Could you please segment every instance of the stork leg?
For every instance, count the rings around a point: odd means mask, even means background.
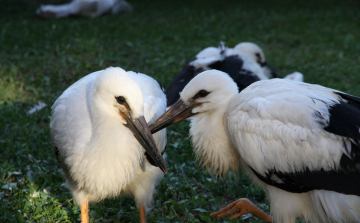
[[[146,214],[145,207],[143,205],[139,205],[139,209],[140,223],[146,223]]]
[[[228,205],[220,211],[210,214],[211,217],[223,218],[224,217],[232,215],[230,218],[230,220],[237,218],[245,214],[250,213],[266,221],[267,222],[273,222],[271,217],[268,215],[247,199],[243,198],[240,199]]]
[[[89,223],[89,204],[87,199],[85,199],[81,204],[81,223]]]

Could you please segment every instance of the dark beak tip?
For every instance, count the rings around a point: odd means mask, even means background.
[[[161,162],[161,166],[160,164],[159,167],[164,173],[165,174],[169,173],[168,172],[166,164],[165,164]]]
[[[168,170],[166,169],[161,171],[165,172],[163,173],[166,174],[168,173]]]

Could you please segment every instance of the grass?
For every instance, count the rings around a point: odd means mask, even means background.
[[[71,84],[86,74],[111,66],[119,66],[125,69],[145,73],[156,78],[165,88],[186,62],[202,49],[208,46],[217,46],[219,41],[224,41],[229,47],[245,40],[255,42],[263,48],[268,62],[283,76],[294,71],[303,72],[306,82],[319,84],[360,96],[360,26],[359,1],[354,0],[340,1],[331,0],[307,1],[267,1],[263,0],[247,1],[210,1],[206,0],[190,1],[149,1],[131,0],[135,10],[130,14],[107,15],[96,19],[86,18],[73,18],[57,20],[43,20],[35,17],[34,13],[39,4],[26,1],[2,0],[0,10],[0,199],[0,222],[76,222],[79,218],[79,206],[74,203],[71,195],[67,189],[52,150],[49,135],[49,123],[50,107],[57,97]],[[247,197],[269,213],[268,203],[262,190],[255,186],[241,173],[236,177],[231,172],[223,178],[216,178],[201,168],[194,158],[188,134],[188,122],[183,122],[170,127],[168,133],[167,161],[169,172],[157,188],[152,209],[148,214],[148,222],[230,222],[227,218],[218,220],[208,217],[210,213],[241,197]],[[91,206],[91,222],[138,222],[138,211],[132,198],[125,197],[118,199],[109,199]],[[25,113],[40,100],[48,106],[31,116]],[[232,222],[260,222],[256,217],[250,217]]]

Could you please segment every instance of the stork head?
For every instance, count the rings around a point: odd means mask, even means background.
[[[196,56],[196,58],[203,58],[218,57],[220,55],[220,51],[219,48],[213,47],[208,47],[199,52]]]
[[[215,70],[209,70],[201,73],[196,76],[188,83],[180,94],[180,98],[178,102],[173,105],[172,107],[150,126],[151,133],[154,133],[170,125],[187,118],[196,115],[210,112],[219,109],[226,109],[231,98],[238,93],[238,88],[236,84],[229,75],[221,71]]]
[[[167,172],[165,163],[150,131],[144,116],[144,105],[142,92],[139,85],[135,82],[127,72],[120,68],[109,68],[99,72],[103,72],[97,79],[92,92],[91,102],[92,108],[95,112],[94,119],[103,120],[104,116],[108,117],[111,121],[127,127],[153,160],[156,165],[165,173]],[[101,121],[97,125],[101,125]]]
[[[263,68],[266,75],[266,76],[276,78],[274,77],[278,77],[278,75],[272,67],[266,62],[265,57],[265,56],[262,50],[257,44],[249,42],[243,42],[238,44],[233,48],[245,54],[255,61]]]
[[[265,56],[262,50],[257,44],[249,42],[243,42],[238,44],[233,48],[236,50],[240,51],[245,54],[252,58],[255,61],[261,65],[266,62],[265,57]]]

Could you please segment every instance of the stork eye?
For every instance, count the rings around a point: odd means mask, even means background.
[[[257,64],[258,62],[261,66],[262,62],[262,59],[260,54],[258,53],[255,54],[255,55],[257,59]]]
[[[204,90],[200,90],[198,93],[199,98],[200,97],[204,97],[206,96],[211,92],[208,92]]]
[[[117,96],[119,97],[115,97],[118,103],[121,104],[125,104],[126,102],[125,98],[122,96]]]

